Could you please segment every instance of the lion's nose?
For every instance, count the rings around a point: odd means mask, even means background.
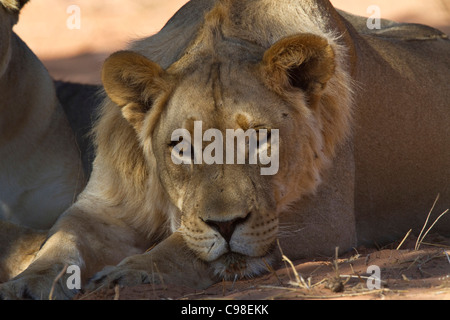
[[[211,227],[219,232],[222,237],[224,238],[227,243],[229,243],[234,232],[237,226],[243,223],[249,219],[250,213],[249,213],[243,218],[237,218],[230,220],[219,221],[215,220],[205,220],[204,222]]]

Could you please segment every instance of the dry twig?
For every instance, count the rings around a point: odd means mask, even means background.
[[[55,278],[53,281],[51,289],[49,295],[49,300],[53,300],[53,295],[56,284],[62,276],[66,273],[68,266],[66,263],[65,265],[61,271]]]

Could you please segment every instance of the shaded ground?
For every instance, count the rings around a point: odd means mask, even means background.
[[[450,299],[450,240],[437,236],[427,236],[427,244],[422,244],[419,250],[414,250],[416,240],[411,236],[402,245],[400,250],[395,250],[400,243],[395,243],[381,250],[360,248],[337,259],[333,258],[323,258],[295,261],[292,267],[288,261],[282,267],[263,276],[254,279],[246,280],[228,281],[217,284],[205,290],[198,290],[170,285],[144,285],[133,287],[102,290],[81,295],[77,299],[88,300],[118,299],[123,300],[148,299],[177,299],[186,300],[209,299],[230,299],[237,300],[258,299],[281,300],[326,299],[362,299],[391,300],[422,299],[445,300]],[[379,278],[374,278],[377,274],[370,270],[369,266],[379,266]],[[377,284],[376,279],[382,280]],[[368,284],[373,286],[371,291]]]

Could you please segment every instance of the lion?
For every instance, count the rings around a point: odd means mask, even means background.
[[[256,276],[267,271],[267,265],[275,266],[280,259],[280,249],[291,259],[333,254],[337,246],[341,252],[360,244],[382,243],[398,239],[410,228],[419,229],[437,194],[442,195],[434,210],[442,210],[449,205],[450,121],[448,79],[450,72],[450,42],[440,31],[423,26],[387,24],[385,32],[362,30],[360,18],[349,16],[356,28],[326,0],[302,1],[240,0],[191,0],[175,14],[158,34],[133,43],[127,50],[114,53],[104,63],[102,74],[104,97],[93,133],[96,155],[88,184],[77,200],[55,223],[31,264],[21,274],[0,286],[0,294],[4,299],[39,298],[71,298],[81,289],[67,285],[69,274],[62,272],[65,266],[78,265],[83,290],[120,285],[126,286],[163,281],[198,288],[205,288],[221,280]],[[229,130],[254,131],[259,140],[253,152],[279,154],[279,169],[275,175],[262,175],[261,171],[268,163],[249,163],[197,162],[197,155],[211,146],[208,133]],[[176,130],[195,136],[195,126],[202,121],[201,143],[172,138]],[[449,233],[450,221],[444,216],[434,230]],[[214,146],[226,144],[218,139]],[[262,139],[259,132],[269,132]],[[173,157],[184,160],[177,164]],[[280,139],[272,139],[276,131]]]
[[[0,0],[0,88],[2,97],[0,103],[0,219],[31,228],[42,229],[49,229],[60,215],[72,204],[85,185],[85,179],[78,148],[64,111],[57,98],[53,82],[44,66],[27,46],[11,29],[17,21],[19,11],[27,1],[11,1]]]

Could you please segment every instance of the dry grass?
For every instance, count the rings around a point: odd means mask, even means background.
[[[435,206],[439,199],[440,195],[441,194],[438,194],[428,214],[425,222],[416,242],[415,249],[415,250],[419,250],[421,244],[426,236],[427,236],[429,232],[443,215],[444,215],[450,210],[448,209],[443,212],[443,213],[438,216],[422,237],[422,234],[426,227],[428,223],[431,214],[434,209]]]

